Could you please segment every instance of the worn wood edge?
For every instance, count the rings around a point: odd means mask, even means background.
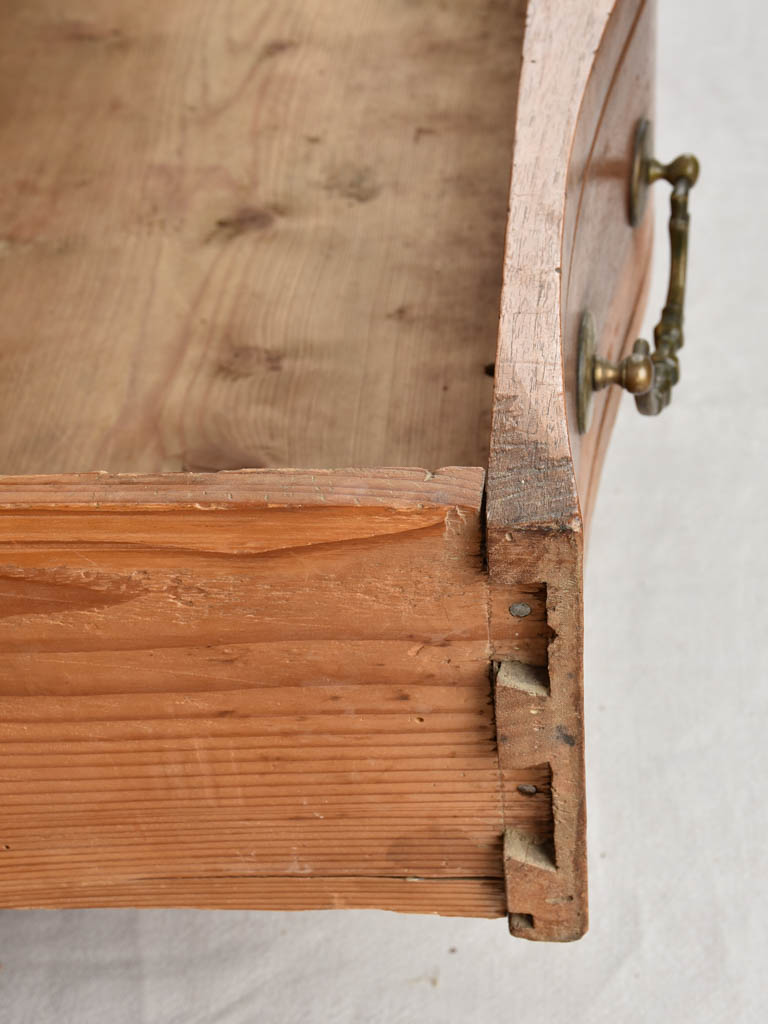
[[[69,893],[57,895],[55,902],[45,895],[45,889],[26,886],[23,895],[9,902],[2,900],[0,905],[13,909],[137,908],[216,909],[293,911],[340,909],[366,909],[440,916],[496,919],[505,915],[504,883],[502,878],[413,878],[349,876],[312,877],[291,875],[263,876],[235,875],[176,878],[133,878],[105,886],[95,883],[73,886]]]
[[[581,518],[568,430],[563,375],[561,304],[562,265],[569,162],[584,94],[599,45],[617,0],[569,0],[557,5],[531,0],[528,11],[517,112],[495,375],[494,406],[488,480],[487,515],[489,529],[549,524],[556,528]],[[491,557],[491,574],[497,570]]]
[[[595,474],[591,465],[579,467],[581,444],[571,412],[574,367],[568,363],[574,353],[565,351],[567,317],[571,320],[571,269],[575,233],[601,127],[641,16],[654,6],[653,0],[603,0],[598,5],[572,0],[557,7],[531,0],[524,44],[510,200],[495,377],[494,413],[488,479],[487,519],[489,528],[569,528],[589,518],[604,451],[615,415],[615,396],[598,396],[601,438],[593,427],[589,461],[598,461]],[[625,298],[628,325],[645,302],[653,232],[644,230],[645,255]],[[585,41],[576,49],[571,45],[571,38]],[[603,417],[604,405],[613,407]]]
[[[302,505],[327,506],[384,506],[392,508],[416,508],[425,503],[444,506],[457,506],[478,511],[482,507],[485,472],[482,467],[447,467],[432,471],[421,468],[394,467],[366,469],[267,469],[148,475],[95,473],[27,476],[0,476],[0,509],[100,506],[155,507],[227,508],[242,504],[262,506]]]

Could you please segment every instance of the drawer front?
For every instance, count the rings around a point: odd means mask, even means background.
[[[575,399],[578,327],[583,308],[589,307],[597,321],[599,354],[617,355],[632,337],[644,299],[651,242],[650,217],[634,230],[628,222],[629,173],[636,122],[651,113],[655,4],[650,0],[570,0],[561,4],[530,0],[519,97],[498,348],[487,506],[488,562],[494,585],[540,585],[546,594],[546,620],[551,633],[546,668],[537,681],[514,661],[501,666],[495,691],[500,770],[523,764],[543,766],[550,773],[554,822],[554,840],[509,826],[505,835],[505,879],[511,932],[532,939],[567,940],[579,937],[587,927],[586,864],[582,702],[583,580],[583,540],[601,458],[615,413],[615,396],[598,400],[592,432],[581,439],[577,433]]]
[[[654,5],[647,3],[626,4],[622,19],[617,19],[600,50],[589,81],[578,122],[568,174],[564,228],[561,301],[562,340],[567,421],[582,514],[588,523],[593,509],[601,465],[621,396],[621,389],[609,388],[594,395],[589,429],[582,435],[577,424],[578,339],[580,323],[585,310],[593,314],[596,330],[596,349],[600,355],[615,361],[628,351],[637,337],[648,289],[654,222],[649,208],[638,226],[630,224],[630,184],[637,122],[653,116],[655,30]]]

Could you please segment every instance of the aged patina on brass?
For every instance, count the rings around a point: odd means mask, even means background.
[[[634,394],[638,410],[645,415],[656,415],[670,403],[672,388],[679,380],[678,350],[683,346],[683,316],[689,227],[688,196],[698,177],[699,165],[696,156],[685,153],[666,165],[652,157],[652,135],[650,121],[642,120],[637,125],[630,188],[629,219],[634,227],[641,221],[646,206],[648,186],[662,178],[672,185],[669,228],[671,248],[670,280],[666,302],[654,333],[655,350],[651,352],[649,343],[641,338],[636,341],[630,354],[617,364],[597,355],[594,319],[588,310],[583,314],[580,327],[577,374],[578,378],[577,414],[579,432],[588,430],[592,393],[615,383]]]

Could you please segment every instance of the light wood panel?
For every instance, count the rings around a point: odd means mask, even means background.
[[[494,356],[524,1],[370,0],[339,5],[330,0],[231,0],[227,5],[200,0],[111,0],[85,5],[79,0],[30,0],[0,8],[0,470],[12,473],[209,470],[245,467],[486,464],[493,380],[484,371]]]
[[[149,905],[188,906],[372,906],[457,914],[501,913],[502,835],[506,823],[536,834],[552,830],[548,766],[522,758],[499,769],[491,692],[490,590],[482,554],[482,470],[438,471],[250,472],[191,477],[0,479],[0,906]],[[503,642],[525,662],[543,663],[549,635],[540,587],[495,588],[495,605],[525,602],[531,613],[509,622]]]

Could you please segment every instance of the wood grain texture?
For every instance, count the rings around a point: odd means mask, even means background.
[[[492,385],[484,367],[493,361],[525,2],[373,0],[339,5],[327,0],[233,0],[225,5],[199,0],[116,0],[85,6],[78,0],[30,0],[1,6],[0,17],[0,469],[8,473],[137,472],[295,466],[487,464]]]
[[[104,906],[132,908],[181,907],[224,909],[280,910],[364,909],[373,907],[402,913],[433,914],[457,917],[499,918],[505,914],[505,893],[502,879],[453,879],[309,877],[284,876],[270,877],[236,876],[227,879],[208,876],[187,879],[184,890],[180,892],[177,881],[154,877],[140,878],[116,886],[112,884],[87,883],[70,892],[57,894],[55,908]],[[49,907],[50,893],[45,886],[25,886],[20,892],[20,900],[27,899],[32,907]]]
[[[480,509],[486,472],[478,467],[447,467],[434,471],[417,468],[392,468],[328,470],[275,469],[209,473],[188,473],[149,475],[91,473],[67,475],[0,476],[0,509],[14,510],[31,509],[51,510],[69,507],[97,509],[107,503],[112,510],[141,506],[158,509],[170,506],[176,508],[234,509],[240,504],[283,507],[384,507],[397,510],[419,508],[425,503]]]
[[[629,167],[636,120],[651,113],[652,97],[654,3],[650,0],[570,0],[558,5],[530,0],[518,105],[497,360],[487,502],[488,558],[493,587],[538,581],[546,592],[546,621],[552,632],[545,675],[510,666],[498,675],[495,696],[500,762],[547,763],[552,773],[553,833],[548,835],[505,826],[505,873],[511,931],[532,939],[566,940],[580,937],[587,925],[582,693],[583,609],[582,605],[583,533],[616,406],[614,395],[598,399],[594,433],[583,441],[576,434],[573,401],[576,385],[575,358],[579,320],[585,308],[591,309],[599,325],[599,351],[613,356],[630,343],[646,288],[651,239],[650,217],[634,232],[627,218]],[[491,615],[491,641],[496,646],[496,631],[499,618]]]
[[[582,935],[587,922],[582,697],[582,543],[617,398],[599,399],[593,432],[581,441],[573,431],[575,325],[586,304],[598,319],[601,351],[615,355],[632,341],[647,284],[651,218],[633,233],[626,223],[626,180],[633,125],[652,105],[653,0],[530,0],[516,114],[524,3],[389,0],[332,8],[327,0],[146,3],[117,0],[86,10],[73,1],[32,0],[0,11],[0,400],[1,468],[17,475],[0,478],[0,906],[370,907],[488,916],[508,911],[511,931],[528,938],[562,940]],[[279,470],[268,466],[486,463],[491,386],[486,373],[496,327],[512,137],[515,147],[503,276],[487,495],[482,469]]]
[[[46,481],[3,480],[0,486],[0,906],[368,906],[480,916],[502,913],[502,836],[505,823],[533,832],[551,829],[550,776],[545,766],[518,758],[499,774],[490,676],[489,583],[483,564],[481,508],[484,475],[480,470],[388,471],[364,479],[360,472],[316,473],[312,480],[269,471],[139,481],[99,476],[57,481],[57,502],[45,505]],[[505,600],[525,602],[532,611],[507,630],[508,640],[531,665],[546,659],[548,632],[539,588],[508,588]]]
[[[598,4],[572,0],[556,7],[534,0],[530,6],[519,101],[497,360],[489,483],[488,520],[492,529],[504,530],[516,524],[566,524],[580,515],[576,468],[586,483],[594,448],[588,442],[583,453],[573,414],[578,323],[582,310],[590,307],[598,320],[601,352],[614,356],[627,341],[631,322],[644,297],[651,242],[651,217],[636,231],[628,223],[628,182],[634,130],[638,117],[652,113],[654,3],[650,0],[603,0]],[[596,423],[601,421],[601,404],[609,396],[597,396]]]

